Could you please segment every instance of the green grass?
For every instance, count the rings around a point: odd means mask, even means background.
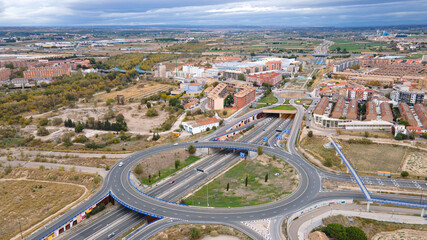
[[[271,93],[269,94],[257,102],[262,103],[267,103],[274,104],[278,102],[278,99],[273,95],[275,94]]]
[[[279,105],[281,106],[277,106],[269,109],[270,110],[296,110],[296,108],[291,105]]]
[[[404,58],[406,59],[419,59],[423,57],[423,54],[412,54],[414,55],[410,55],[406,57]]]
[[[330,47],[330,51],[335,51],[338,47],[342,52],[345,48],[348,52],[369,52],[373,51],[378,47],[382,46],[383,47],[387,47],[388,45],[384,43],[372,42],[366,42],[362,43],[349,43],[335,44]]]
[[[209,207],[238,207],[256,205],[267,203],[281,198],[285,195],[290,194],[292,186],[298,185],[298,180],[293,178],[295,171],[292,166],[285,162],[278,159],[274,160],[270,156],[267,164],[262,164],[256,160],[246,161],[241,162],[213,181],[208,184],[209,202]],[[207,186],[204,186],[182,202],[189,205],[202,206],[207,206]],[[264,180],[266,173],[269,174],[267,184]],[[248,175],[248,184],[245,188],[245,179]],[[227,182],[230,185],[229,191],[226,191]],[[275,176],[274,173],[279,173],[279,176]]]
[[[175,165],[173,164],[167,168],[161,169],[160,172],[160,177],[159,177],[157,172],[156,176],[152,176],[151,181],[150,183],[148,178],[141,178],[141,183],[146,185],[150,185],[155,183],[173,174],[183,168],[194,163],[195,162],[200,159],[199,157],[195,156],[190,156],[186,159],[185,160],[183,164],[182,162],[178,168],[179,169],[175,169]]]
[[[335,168],[340,168],[346,166],[339,163],[341,163],[341,159],[336,155],[336,151],[333,149],[327,149],[322,146],[329,141],[327,139],[326,141],[324,137],[316,136],[312,136],[314,137],[306,137],[302,140],[301,145],[305,150],[318,159],[325,165],[329,165],[324,163],[328,161],[333,165],[330,167]]]

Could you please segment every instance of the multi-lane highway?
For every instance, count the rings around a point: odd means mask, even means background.
[[[240,229],[256,239],[261,238],[240,224],[243,221],[273,218],[278,221],[284,217],[308,205],[314,201],[336,197],[336,195],[343,197],[361,198],[361,194],[347,193],[325,194],[320,192],[321,188],[321,177],[347,181],[348,175],[331,174],[317,169],[298,155],[294,145],[298,135],[303,116],[304,109],[297,105],[298,113],[293,120],[272,118],[262,121],[250,132],[242,138],[242,142],[230,141],[201,141],[196,143],[181,143],[177,145],[164,145],[141,151],[123,159],[124,167],[114,166],[105,179],[104,187],[91,199],[84,204],[78,206],[49,224],[32,235],[30,239],[40,239],[72,217],[84,210],[94,202],[107,194],[112,194],[117,201],[135,211],[170,219],[162,221],[144,228],[133,236],[145,239],[154,233],[168,226],[184,222],[220,223],[229,225]],[[174,177],[175,185],[165,182],[152,189],[148,194],[169,200],[176,200],[210,177],[209,174],[213,174],[225,168],[238,158],[233,152],[226,156],[227,151],[257,151],[259,144],[263,142],[261,137],[269,137],[269,146],[264,146],[263,151],[270,155],[274,155],[294,166],[300,176],[300,183],[295,192],[283,199],[263,205],[230,209],[218,208],[207,208],[181,205],[168,202],[143,194],[130,181],[130,170],[141,160],[155,154],[180,148],[187,148],[191,144],[199,148],[213,148],[222,149],[211,157],[200,163],[198,167],[207,169],[206,173],[196,172],[193,167]],[[288,140],[287,151],[275,146],[274,141],[277,129],[281,130],[285,128],[292,128]],[[232,126],[237,122],[260,111],[256,110],[226,124],[226,127]],[[274,223],[273,239],[280,239],[280,229],[276,226],[281,224]],[[92,230],[99,226],[92,225]],[[222,132],[224,127],[216,132]],[[82,239],[75,235],[76,239]],[[279,98],[280,103],[284,100]]]

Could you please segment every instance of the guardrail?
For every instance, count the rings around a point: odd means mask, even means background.
[[[123,206],[132,210],[139,213],[150,216],[160,219],[164,218],[164,216],[162,216],[150,213],[131,206],[125,203],[115,196],[111,191],[110,189],[109,193],[112,198],[116,201]]]
[[[65,224],[70,222],[71,221],[79,215],[84,212],[91,208],[94,205],[98,203],[104,199],[110,194],[108,193],[107,193],[100,198],[95,201],[91,202],[91,203],[88,208],[85,208],[85,210],[76,215],[73,216],[67,220],[57,225],[62,226],[60,227],[58,227],[51,231],[47,234],[40,238],[40,240],[44,239],[49,236],[56,232],[56,231],[65,225]]]

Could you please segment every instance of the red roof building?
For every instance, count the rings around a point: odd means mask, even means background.
[[[71,73],[71,67],[69,66],[61,66],[57,67],[36,67],[38,68],[33,67],[23,72],[24,76],[24,78],[28,79],[37,78],[49,78],[58,77],[64,75],[70,75]]]
[[[335,105],[334,109],[331,115],[332,118],[339,118],[343,116],[343,112],[345,107],[345,99],[343,98],[339,98],[336,104]]]
[[[282,82],[282,77],[281,73],[275,72],[266,72],[268,73],[263,73],[247,75],[246,80],[247,82],[251,82],[252,83],[256,82],[257,85],[260,86],[264,83],[274,85],[278,84],[281,80]]]
[[[0,81],[4,81],[10,78],[11,70],[8,68],[0,68]]]
[[[313,112],[313,113],[318,115],[322,115],[326,112],[325,111],[329,104],[329,98],[327,97],[322,97],[318,104],[317,105],[314,111]]]
[[[348,106],[347,114],[346,118],[350,120],[357,120],[358,114],[358,104],[356,100],[351,100]]]
[[[381,117],[383,121],[393,122],[393,116],[392,111],[389,104],[390,103],[384,102],[380,104]]]
[[[414,107],[414,109],[418,117],[422,124],[424,129],[427,129],[427,109],[424,105],[420,104],[416,104]]]
[[[366,107],[366,120],[369,121],[373,120],[377,120],[377,114],[375,102],[374,104],[372,101],[368,101],[370,102],[367,102]]]
[[[411,126],[418,126],[417,122],[413,114],[411,109],[409,107],[407,103],[402,102],[398,105],[400,113],[400,114],[403,120],[406,120],[409,124]]]

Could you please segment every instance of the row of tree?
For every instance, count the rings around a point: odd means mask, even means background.
[[[110,123],[109,120],[101,121],[94,121],[93,125],[88,123],[90,122],[83,123],[79,122],[74,122],[70,119],[64,121],[64,125],[65,127],[74,128],[76,133],[82,132],[85,128],[88,129],[104,130],[109,131],[114,131],[118,132],[123,131],[128,131],[127,124],[124,120],[118,121],[117,122],[117,119],[115,123]]]

